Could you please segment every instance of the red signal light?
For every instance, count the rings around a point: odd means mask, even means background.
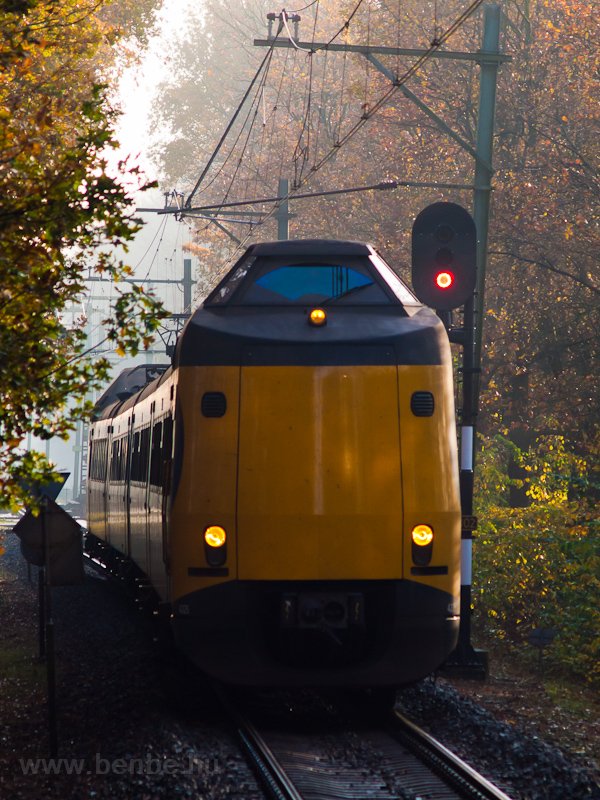
[[[464,208],[454,203],[438,202],[428,206],[417,215],[412,227],[412,282],[415,293],[422,303],[437,311],[448,311],[463,306],[474,293],[476,278],[476,228],[473,218]]]
[[[454,283],[454,273],[447,271],[442,271],[437,273],[435,277],[435,282],[438,288],[445,290],[449,289]]]

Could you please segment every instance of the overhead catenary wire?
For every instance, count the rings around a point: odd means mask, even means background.
[[[293,10],[288,12],[290,14],[297,14],[315,5],[319,5],[320,0],[312,0],[312,2],[311,2],[306,5],[305,5],[298,9]]]
[[[227,200],[240,170],[252,131],[260,110],[260,103],[262,94],[269,72],[269,68],[273,50],[270,48],[268,55],[268,61],[260,82],[255,93],[253,100],[249,106],[248,112],[234,143],[224,163],[226,163],[232,158],[238,143],[242,137],[249,120],[251,120],[242,149],[236,164],[233,174],[229,180],[229,184],[225,191],[221,204],[226,204]],[[202,228],[205,230],[213,223],[228,233],[232,238],[236,238],[223,226],[213,221]],[[211,185],[222,171],[224,164],[221,167],[208,185]]]
[[[166,227],[165,223],[155,235],[151,244],[142,258],[138,263],[138,267],[140,265],[148,253],[158,235],[160,237],[155,249],[154,254],[147,269],[145,277],[139,282],[141,286],[148,281],[151,269],[156,260],[163,240]]]
[[[302,47],[297,44],[289,27],[288,22],[289,15],[284,9],[281,14],[281,19],[288,35],[288,38],[293,47],[298,50],[303,52],[312,53],[313,51],[309,48]]]
[[[302,177],[305,165],[308,161],[310,149],[311,129],[312,92],[313,76],[313,69],[314,63],[309,50],[309,74],[303,104],[304,111],[302,124],[292,158],[294,165],[294,185],[296,185]]]
[[[484,0],[475,0],[471,4],[438,39],[432,41],[429,47],[405,72],[402,76],[398,76],[396,80],[388,90],[378,99],[374,105],[365,111],[359,119],[312,168],[311,175],[318,171],[324,164],[331,160],[341,147],[347,143],[364,125],[371,118],[385,105],[404,83],[408,81],[432,56],[447,40],[482,4]],[[294,186],[294,190],[300,188],[305,181],[301,181],[299,185]]]
[[[271,202],[279,204],[283,200],[294,198],[301,187],[320,169],[333,158],[336,154],[391,98],[432,56],[475,12],[482,4],[484,0],[474,0],[438,38],[434,38],[427,49],[423,52],[403,74],[398,76],[392,85],[369,109],[365,109],[359,120],[341,137],[341,117],[338,123],[338,137],[328,152],[312,166],[309,175],[300,179],[292,188],[284,198],[273,198]],[[237,245],[229,256],[218,269],[218,275],[222,275],[224,271],[235,257],[246,244],[252,235],[251,230]],[[343,31],[348,29],[349,24],[362,4],[363,0],[359,0],[346,22],[328,42],[321,46],[315,47],[314,52],[324,49],[336,39]],[[259,224],[263,224],[275,215],[277,204],[265,214]]]
[[[264,66],[270,61],[275,43],[282,29],[281,22],[272,44],[256,71],[244,95],[213,152],[205,166],[200,176],[191,192],[185,202],[184,206],[189,207],[193,198],[199,189],[205,176],[212,165],[227,137],[255,84],[263,70]]]

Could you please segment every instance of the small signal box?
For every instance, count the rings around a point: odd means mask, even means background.
[[[423,209],[415,219],[412,231],[412,283],[415,294],[426,305],[437,310],[449,310],[461,307],[474,292],[476,280],[476,229],[474,221],[468,211],[458,204],[447,202],[436,202]]]

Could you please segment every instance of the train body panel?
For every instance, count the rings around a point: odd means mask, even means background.
[[[402,443],[402,478],[404,513],[404,577],[446,591],[452,598],[452,607],[458,615],[460,600],[460,540],[461,518],[458,465],[456,454],[456,438],[451,374],[448,368],[432,366],[399,366],[398,373],[401,439]],[[431,563],[420,567],[413,562],[413,546],[410,533],[414,526],[424,522],[432,526],[435,535]],[[412,397],[427,391],[433,398],[433,411],[430,416],[416,417],[411,410]]]
[[[370,247],[354,243],[314,241],[253,245],[188,323],[179,339],[172,366],[124,399],[122,375],[101,400],[90,444],[89,514],[91,546],[115,556],[119,568],[129,560],[134,562],[170,611],[176,642],[209,674],[234,683],[282,685],[395,685],[421,678],[440,664],[456,642],[459,617],[460,511],[450,348],[443,326],[434,313],[422,308]],[[314,297],[324,301],[326,325],[317,328],[308,324]],[[426,526],[434,538],[426,547],[412,541],[414,526]],[[213,525],[227,540],[214,544],[203,535]]]
[[[176,458],[174,474],[172,515],[170,529],[171,571],[176,598],[196,589],[236,578],[236,507],[239,413],[239,393],[240,367],[193,366],[178,369],[178,429],[176,437]],[[206,559],[203,538],[205,527],[217,524],[223,526],[228,534],[226,564],[218,570],[211,569]],[[202,397],[207,394],[225,397],[226,409],[222,416],[215,417],[202,414]]]
[[[242,367],[238,502],[238,569],[240,579],[269,580],[347,579],[372,577],[399,578],[402,573],[402,515],[396,367],[384,365],[349,369],[343,366],[293,367]]]

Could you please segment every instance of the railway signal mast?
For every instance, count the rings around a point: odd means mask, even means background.
[[[472,369],[465,370],[475,346],[473,324],[466,325],[470,317],[465,307],[465,327],[452,328],[452,310],[472,304],[477,278],[477,232],[475,222],[467,210],[455,203],[437,202],[423,209],[415,219],[412,231],[412,286],[419,300],[435,310],[446,326],[451,341],[463,345],[463,390],[460,433],[460,490],[462,515],[461,536],[461,623],[457,650],[446,663],[445,670],[477,677],[486,675],[487,669],[486,654],[473,648],[470,641],[471,627],[470,620],[473,532],[478,525],[473,513],[473,418],[471,400],[474,390]],[[467,419],[464,411],[470,412]]]

